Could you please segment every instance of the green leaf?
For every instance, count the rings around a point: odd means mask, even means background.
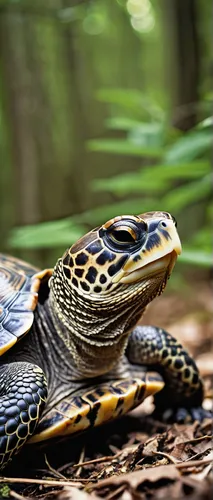
[[[202,131],[190,132],[188,133],[173,144],[167,151],[164,157],[165,162],[169,164],[181,162],[189,162],[196,158],[201,156],[212,149],[212,131],[206,130]]]
[[[148,123],[146,124],[141,124],[140,126],[130,129],[127,136],[127,140],[128,140],[133,143],[144,147],[149,147],[150,149],[158,147],[162,147],[164,144],[164,130],[161,124],[152,123]]]
[[[203,129],[206,128],[211,127],[212,129],[213,123],[213,116],[209,116],[211,117],[208,117],[198,124],[197,128]]]
[[[163,153],[162,148],[143,147],[139,145],[129,141],[125,139],[102,139],[98,140],[92,140],[87,142],[88,149],[92,151],[110,153],[122,155],[133,156],[147,157],[154,158],[158,158],[162,157]]]
[[[146,195],[158,194],[164,192],[170,188],[173,180],[203,178],[204,174],[210,170],[210,163],[202,161],[204,162],[199,162],[177,165],[164,165],[150,166],[142,169],[137,172],[127,173],[110,178],[100,179],[94,180],[91,184],[93,191],[108,191],[119,196],[126,194],[138,193],[142,193]]]
[[[105,121],[107,128],[114,130],[120,130],[128,132],[127,140],[136,144],[143,146],[150,146],[148,147],[156,146],[158,147],[163,145],[164,141],[164,137],[165,129],[164,125],[160,122],[141,122],[130,118],[120,117],[114,117]]]
[[[141,123],[139,120],[135,120],[127,117],[112,117],[114,118],[109,118],[105,120],[106,127],[109,129],[115,130],[119,130],[128,131],[132,129],[133,128],[140,127]]]
[[[169,188],[169,183],[162,179],[155,177],[151,174],[145,175],[146,174],[140,171],[135,173],[128,173],[111,178],[101,179],[94,180],[91,184],[93,191],[107,191],[122,197],[124,194],[140,193],[146,196],[152,194],[157,193],[164,192],[166,188]]]
[[[35,225],[30,225],[22,227],[14,228],[11,232],[8,241],[9,246],[12,248],[44,248],[57,247],[63,245],[71,245],[83,235],[85,231],[84,227],[72,222],[71,218],[67,218],[59,221],[48,222],[42,223]]]
[[[177,213],[187,206],[205,198],[211,195],[212,190],[211,181],[211,176],[207,175],[202,180],[194,182],[189,183],[177,188],[172,189],[172,191],[167,195],[163,197],[162,202],[165,207],[165,210],[169,211],[173,211]]]
[[[145,95],[137,89],[108,88],[106,89],[102,89],[97,92],[97,97],[99,101],[119,106],[122,111],[127,110],[133,114],[134,114],[134,118],[141,115],[145,112],[147,116],[154,118],[160,121],[165,118],[165,113],[159,105],[151,98],[147,94]]]
[[[187,179],[202,178],[206,174],[208,174],[211,170],[211,166],[209,161],[199,161],[195,162],[186,163],[188,162],[177,164],[172,164],[168,165],[162,164],[148,167],[143,170],[144,175],[149,170],[150,174],[153,177],[157,176],[160,179],[171,180],[176,180],[178,181],[182,179]]]
[[[206,252],[202,250],[198,251],[188,248],[190,249],[184,249],[183,253],[181,255],[177,260],[185,264],[189,264],[198,266],[203,267],[211,268],[212,266],[212,255],[210,252]]]

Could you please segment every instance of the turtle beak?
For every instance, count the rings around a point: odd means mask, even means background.
[[[126,284],[135,283],[149,277],[157,275],[165,271],[168,277],[171,273],[176,261],[177,257],[181,252],[181,244],[173,219],[154,219],[146,220],[147,226],[147,233],[145,241],[142,246],[136,253],[132,254],[118,274],[114,277],[113,281]]]

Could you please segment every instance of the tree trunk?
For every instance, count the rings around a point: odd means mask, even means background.
[[[164,0],[164,12],[166,27],[166,42],[168,58],[167,63],[167,71],[170,82],[170,88],[172,89],[173,111],[172,119],[174,126],[181,130],[186,131],[193,127],[197,122],[197,108],[196,104],[199,98],[199,84],[200,68],[199,45],[199,39],[197,27],[197,0]]]

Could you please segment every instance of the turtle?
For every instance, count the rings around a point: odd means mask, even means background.
[[[117,216],[89,232],[66,250],[53,269],[40,270],[14,257],[0,253],[0,469],[4,468],[25,443],[35,443],[80,432],[120,416],[138,405],[149,395],[155,395],[155,412],[162,416],[168,414],[180,420],[187,417],[203,419],[206,411],[202,408],[203,394],[203,384],[196,364],[181,344],[162,328],[153,326],[142,326],[138,323],[148,304],[163,292],[181,249],[175,218],[166,212],[156,211],[135,216],[131,215]]]

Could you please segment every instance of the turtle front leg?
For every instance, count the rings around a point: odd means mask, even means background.
[[[47,397],[47,385],[45,375],[39,366],[24,362],[14,362],[9,364],[0,366],[0,469],[4,468],[13,455],[18,452],[27,439],[33,434]]]
[[[130,335],[126,353],[128,359],[131,363],[138,364],[148,365],[149,369],[158,371],[163,376],[165,383],[164,389],[154,396],[156,410],[153,414],[166,420],[175,420],[179,422],[183,422],[190,418],[192,420],[200,420],[211,415],[202,408],[203,394],[203,383],[196,365],[194,361],[184,349],[180,343],[164,330],[156,327],[148,326],[137,326]]]

